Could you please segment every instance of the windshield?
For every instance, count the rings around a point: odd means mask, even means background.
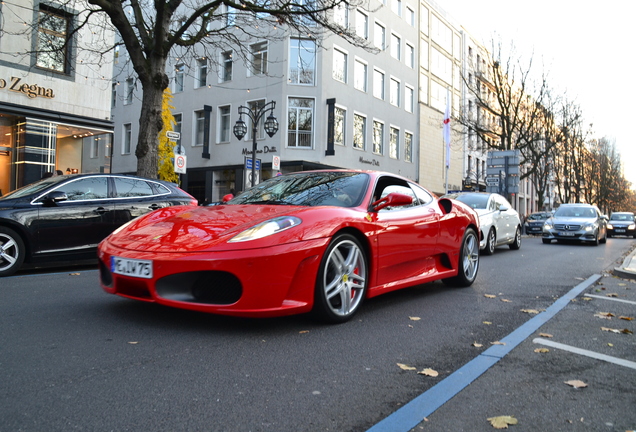
[[[532,213],[528,218],[528,220],[544,220],[549,218],[549,214],[547,213]]]
[[[470,206],[474,209],[486,209],[488,204],[489,195],[485,194],[461,194],[457,196],[456,195],[455,199],[464,203]]]
[[[353,207],[359,205],[365,194],[369,180],[369,175],[362,173],[340,172],[306,172],[274,177],[262,183],[232,199],[226,204],[269,204],[311,206],[322,206],[327,205],[345,207]]]
[[[1,197],[0,200],[5,199],[12,199],[19,198],[40,192],[55,184],[59,182],[59,178],[54,177],[45,179],[29,184],[7,194]]]
[[[635,215],[626,213],[627,214],[612,214],[610,218],[610,220],[617,221],[634,221],[634,216]]]
[[[583,218],[597,218],[597,213],[593,208],[587,207],[560,207],[555,213],[554,217],[560,217]]]

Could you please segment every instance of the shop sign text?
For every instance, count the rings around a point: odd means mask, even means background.
[[[266,153],[277,152],[277,148],[275,146],[271,147],[267,146],[264,146],[262,150],[261,149],[257,149],[256,153],[259,154]],[[242,153],[242,155],[250,155],[252,154],[252,150],[245,148],[243,148]]]
[[[11,91],[25,94],[27,97],[32,98],[41,97],[51,99],[55,97],[53,89],[42,87],[36,84],[23,83],[21,77],[11,77],[10,81],[0,78],[0,89],[6,89]]]

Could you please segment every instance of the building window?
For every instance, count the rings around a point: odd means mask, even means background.
[[[383,146],[384,132],[384,123],[374,120],[373,123],[373,153],[380,155],[382,155],[384,150]]]
[[[230,6],[226,6],[226,24],[227,26],[231,26],[235,25],[236,21],[236,9]]]
[[[174,122],[173,132],[177,132],[181,135],[182,129],[182,114],[178,113],[180,114],[173,114]],[[180,138],[176,140],[176,145],[180,147],[181,143],[181,136],[180,137]]]
[[[68,40],[70,29],[71,17],[61,12],[41,5],[38,17],[37,49],[36,60],[36,66],[57,72],[64,73],[68,73],[70,69],[69,55],[70,51],[70,41]]]
[[[111,107],[114,108],[116,107],[117,93],[117,83],[113,83],[112,85],[111,92]]]
[[[400,82],[397,80],[391,77],[390,82],[390,103],[395,106],[398,107],[400,106]]]
[[[268,60],[268,46],[267,42],[262,42],[251,45],[251,53],[252,59],[250,73],[251,71],[251,75],[262,75],[267,74],[268,70],[267,64]]]
[[[230,106],[223,106],[218,109],[219,120],[218,121],[219,127],[218,138],[218,142],[223,143],[230,142],[230,128],[231,130],[230,121],[230,117],[231,110]]]
[[[405,48],[405,61],[407,66],[413,69],[415,66],[415,48],[411,45],[408,43],[406,43]]]
[[[254,113],[258,112],[265,106],[266,102],[263,98],[262,100],[259,100],[248,102],[248,108]],[[258,139],[265,139],[265,130],[264,128],[265,116],[262,116],[258,125],[256,125],[257,136],[255,137]],[[252,140],[252,132],[254,128],[253,122],[250,120],[248,138]]]
[[[365,144],[366,118],[363,116],[358,114],[354,114],[354,120],[353,143],[353,147],[357,149],[364,150],[365,148]]]
[[[122,153],[123,154],[130,154],[131,152],[131,146],[132,138],[131,125],[130,123],[128,124],[124,124],[123,127]]]
[[[401,60],[401,39],[398,35],[394,34],[391,34],[391,56],[397,60]]]
[[[359,10],[357,10],[356,15],[356,35],[363,39],[368,39],[368,16]]]
[[[174,78],[175,86],[175,92],[182,92],[184,89],[184,75],[185,67],[183,64],[179,64],[175,66],[175,74]]]
[[[128,105],[132,104],[133,100],[134,84],[134,79],[132,78],[127,78],[125,82],[125,94],[124,105]]]
[[[386,31],[384,26],[377,22],[376,22],[374,26],[374,46],[380,50],[384,50],[385,49],[386,37]]]
[[[392,127],[390,129],[390,143],[389,154],[390,158],[395,159],[397,159],[399,155],[398,150],[399,152],[399,129]]]
[[[334,23],[347,30],[349,23],[349,4],[346,2],[340,2],[334,9]]]
[[[354,87],[358,90],[365,92],[367,91],[367,65],[360,60],[356,60],[354,66]]]
[[[232,51],[229,51],[221,53],[221,65],[220,82],[226,82],[232,80],[233,61],[232,55],[233,55]]]
[[[401,17],[402,15],[402,1],[400,0],[392,0],[392,9],[394,13]]]
[[[288,147],[312,148],[313,121],[313,117],[314,103],[313,99],[290,98],[288,112]]]
[[[290,40],[289,71],[289,84],[314,85],[316,62],[316,44],[313,40],[293,38]]]
[[[405,110],[408,112],[413,113],[414,111],[414,91],[413,87],[405,86]]]
[[[373,95],[377,98],[383,100],[385,99],[385,75],[381,70],[374,69],[373,84]]]
[[[344,83],[348,82],[347,81],[347,54],[335,48],[334,47],[333,68],[333,72],[332,74],[333,78]]]
[[[406,20],[409,25],[413,27],[415,27],[415,11],[408,6],[406,8]]]
[[[207,58],[202,58],[197,60],[197,87],[205,87],[207,84],[207,75],[208,65]]]
[[[194,134],[195,140],[193,144],[195,146],[203,146],[204,141],[205,119],[205,114],[204,110],[194,111]]]
[[[405,132],[404,143],[404,160],[407,162],[412,162],[413,158],[412,156],[413,140],[413,134],[409,133],[410,132]]]
[[[346,110],[342,108],[335,107],[334,114],[334,143],[340,145],[345,145],[346,118]]]

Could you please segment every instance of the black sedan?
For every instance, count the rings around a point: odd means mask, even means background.
[[[96,260],[96,248],[99,242],[120,226],[134,218],[160,208],[177,205],[197,205],[197,200],[172,183],[119,174],[77,174],[47,178],[20,188],[0,198],[0,276],[12,275],[24,264],[34,265],[57,263],[72,263],[84,260]]]
[[[551,212],[537,212],[529,215],[526,221],[525,226],[525,233],[529,235],[534,234],[542,235],[543,230],[543,226],[545,221],[551,217]]]
[[[634,213],[630,212],[613,212],[610,216],[607,226],[608,237],[617,236],[615,235],[626,236],[636,238],[636,226]]]

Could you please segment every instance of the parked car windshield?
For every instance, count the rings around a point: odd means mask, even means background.
[[[359,205],[367,188],[369,176],[363,173],[337,172],[314,172],[291,174],[272,178],[243,193],[231,200],[226,204],[273,204],[309,206],[331,205],[345,207],[351,207]]]
[[[53,177],[34,182],[24,186],[20,188],[8,193],[0,198],[0,200],[5,199],[12,199],[19,198],[33,194],[35,194],[46,189],[52,185],[57,184],[60,180],[59,178]]]
[[[597,217],[597,213],[593,208],[585,207],[560,207],[555,213],[554,217],[561,217],[584,218],[593,218]]]
[[[549,213],[543,212],[539,213],[534,213],[528,216],[528,220],[531,221],[539,221],[547,219],[550,217]]]
[[[470,206],[474,209],[486,209],[488,204],[489,195],[485,194],[461,194],[454,197],[451,194],[450,197],[462,202]]]

